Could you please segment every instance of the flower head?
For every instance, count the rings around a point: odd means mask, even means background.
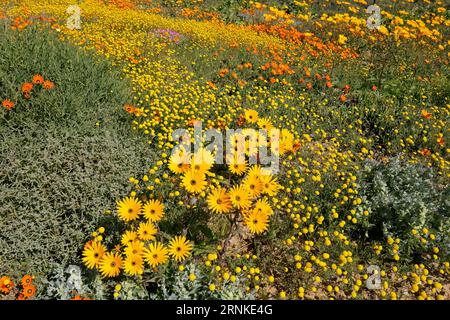
[[[37,75],[34,75],[32,79],[32,83],[38,85],[43,83],[44,82],[44,78],[39,74],[35,74]]]
[[[104,246],[99,242],[95,241],[93,241],[87,244],[86,244],[82,254],[83,256],[82,260],[89,269],[92,269],[99,266],[100,262],[104,255],[106,250]]]
[[[192,250],[193,247],[189,240],[188,240],[183,236],[175,236],[174,238],[170,240],[169,245],[169,254],[177,261],[182,261],[187,258]]]
[[[164,215],[164,204],[163,204],[158,200],[151,200],[147,202],[146,202],[143,208],[143,214],[146,219],[152,222],[157,222],[161,220]]]
[[[120,253],[113,253],[109,252],[104,255],[104,256],[101,261],[99,267],[99,269],[103,277],[115,277],[119,275],[120,274],[120,270],[122,267],[122,259],[119,254]]]
[[[132,221],[137,219],[141,212],[142,204],[140,200],[138,200],[134,197],[128,197],[118,202],[117,201],[117,206],[118,214],[119,218],[125,221],[126,222]]]
[[[227,193],[225,189],[221,188],[215,188],[207,197],[207,201],[209,209],[216,213],[228,213],[231,209],[232,208],[232,204],[230,198]]]
[[[163,244],[158,242],[154,242],[149,245],[149,247],[144,249],[144,258],[147,263],[152,267],[157,267],[158,265],[166,263],[168,259],[168,254],[169,252],[167,248],[165,248]]]
[[[14,107],[15,104],[11,101],[7,99],[2,102],[2,106],[7,110],[9,111],[10,110]]]
[[[205,174],[197,172],[197,171],[190,169],[192,170],[190,170],[184,174],[182,181],[183,185],[188,192],[191,193],[199,193],[203,191],[206,186],[206,181]]]

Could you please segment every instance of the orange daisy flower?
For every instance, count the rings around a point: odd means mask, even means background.
[[[423,109],[421,112],[422,117],[425,119],[430,119],[432,115],[427,110]]]
[[[28,285],[23,288],[22,294],[25,298],[29,298],[35,295],[36,291],[36,287],[33,285]]]
[[[445,145],[445,141],[443,135],[441,134],[439,134],[437,139],[437,143],[442,147]]]
[[[32,81],[34,84],[38,85],[43,83],[44,82],[44,78],[39,74],[37,74],[33,76]]]
[[[22,86],[22,91],[25,95],[25,93],[30,93],[33,88],[33,84],[28,82],[26,84],[25,82]]]
[[[33,281],[33,277],[30,275],[26,275],[22,277],[21,282],[23,287],[25,287],[31,285]]]
[[[13,287],[14,287],[14,283],[13,282],[9,277],[5,276],[0,278],[0,292],[5,293],[3,294],[8,294]]]
[[[431,151],[429,149],[425,148],[425,149],[419,151],[419,153],[423,156],[427,156],[431,155]]]
[[[51,90],[50,89],[54,88],[54,83],[52,81],[46,80],[43,83],[43,88],[47,90]]]
[[[134,113],[136,110],[137,109],[133,106],[129,104],[125,104],[124,107],[125,111],[129,113]]]
[[[5,109],[10,110],[14,107],[15,104],[11,101],[7,99],[3,101],[2,104],[2,105]]]

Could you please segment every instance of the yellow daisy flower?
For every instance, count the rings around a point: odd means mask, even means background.
[[[186,190],[190,193],[199,193],[203,191],[206,186],[207,183],[204,174],[200,172],[200,173],[194,170],[190,170],[184,174],[182,181],[182,183]]]
[[[152,267],[156,267],[159,265],[166,263],[169,257],[168,255],[169,251],[168,250],[163,244],[158,242],[154,242],[149,245],[149,247],[144,249],[144,255],[143,255],[146,262]]]
[[[152,222],[157,222],[161,220],[164,215],[164,204],[163,204],[158,200],[151,200],[147,202],[146,202],[143,208],[143,214],[146,219]]]
[[[185,236],[175,236],[174,238],[170,240],[168,250],[169,248],[169,254],[177,261],[182,261],[186,259],[190,254],[190,251],[191,253],[193,247],[189,240],[186,240]]]
[[[106,253],[100,263],[99,269],[103,277],[115,277],[119,275],[120,274],[120,270],[122,267],[122,260],[119,254],[117,253]]]
[[[117,202],[117,209],[119,218],[125,221],[126,222],[132,221],[137,219],[141,212],[142,204],[140,200],[138,200],[134,197],[128,197],[120,201]]]
[[[227,213],[231,211],[232,205],[230,198],[227,193],[225,189],[219,187],[211,191],[211,192],[207,197],[207,201],[209,209],[213,211],[215,213]]]
[[[100,263],[106,251],[106,249],[100,242],[94,241],[93,242],[87,243],[84,248],[82,255],[83,256],[82,260],[86,266],[90,269],[92,269],[99,266]]]
[[[141,255],[129,255],[125,258],[124,263],[124,271],[129,275],[133,276],[142,274],[144,270],[144,263],[143,259]]]
[[[233,205],[239,209],[245,209],[250,208],[251,204],[251,200],[249,192],[243,187],[241,186],[234,186],[229,192],[229,196],[231,201]]]
[[[248,214],[244,216],[244,221],[245,225],[249,228],[250,232],[254,234],[260,234],[264,232],[268,229],[269,224],[269,219],[267,215],[261,213],[257,210],[251,210]]]
[[[143,240],[154,240],[157,232],[157,230],[152,222],[144,222],[139,224],[138,231],[137,230],[140,239]]]

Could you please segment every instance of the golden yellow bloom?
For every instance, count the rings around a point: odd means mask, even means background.
[[[186,259],[189,255],[192,250],[193,247],[189,240],[188,240],[183,236],[176,236],[170,240],[168,250],[169,248],[169,254],[177,261],[182,261]]]
[[[230,198],[227,193],[225,189],[221,188],[217,188],[212,190],[210,194],[207,197],[207,201],[209,209],[213,211],[215,213],[227,213],[231,211],[232,205]]]
[[[134,241],[128,244],[124,249],[124,253],[126,256],[133,255],[142,255],[145,247],[143,242],[138,240],[134,240]]]
[[[270,196],[275,196],[278,192],[278,188],[279,190],[280,186],[277,182],[277,179],[270,175],[262,175],[261,174],[260,179],[262,186],[262,190],[261,192]]]
[[[259,119],[258,116],[258,112],[254,110],[250,109],[246,110],[245,111],[245,118],[247,122],[252,123],[257,123]]]
[[[92,268],[98,267],[106,251],[106,248],[99,242],[95,241],[85,245],[85,247],[83,251],[83,257],[82,259],[85,264],[89,269],[94,269]]]
[[[199,193],[203,191],[206,186],[206,179],[205,175],[194,170],[190,170],[184,174],[183,179],[182,181],[185,188],[189,193]]]
[[[122,245],[126,246],[138,238],[138,234],[134,231],[128,230],[122,235],[121,241]]]
[[[139,224],[138,231],[139,238],[142,240],[154,240],[157,232],[157,230],[152,222],[144,222]]]
[[[254,210],[263,215],[270,216],[274,214],[273,210],[270,205],[266,199],[260,199],[256,201],[255,206],[253,210]]]
[[[167,262],[169,257],[168,254],[169,252],[167,248],[165,248],[163,244],[158,242],[154,242],[149,245],[149,247],[144,249],[144,258],[147,263],[152,267],[156,267]]]
[[[141,212],[142,204],[140,200],[138,200],[134,197],[128,197],[118,202],[117,203],[117,209],[119,218],[125,221],[126,222],[132,221],[137,219]]]
[[[173,173],[180,174],[184,173],[189,170],[190,166],[190,154],[187,153],[179,154],[176,153],[170,157],[169,163],[168,167]]]
[[[269,224],[269,220],[268,216],[262,213],[257,210],[251,210],[249,213],[244,216],[244,222],[247,226],[249,228],[250,232],[256,234],[260,234],[264,232],[268,229]]]
[[[103,277],[115,277],[119,275],[120,274],[120,270],[122,267],[122,260],[119,254],[117,253],[106,253],[102,259],[100,263],[99,269]]]
[[[248,176],[243,182],[243,188],[247,190],[251,198],[253,198],[258,197],[261,193],[263,189],[263,185],[259,177],[255,176]]]
[[[157,222],[161,220],[164,215],[164,204],[163,204],[158,200],[151,200],[147,202],[146,202],[143,208],[143,214],[146,219],[152,222]]]
[[[231,201],[233,205],[234,206],[239,209],[246,209],[250,208],[251,204],[251,202],[250,193],[242,186],[236,186],[232,188],[231,188],[229,192],[229,196]]]
[[[126,257],[124,261],[124,271],[129,275],[133,276],[142,274],[144,270],[144,264],[143,259],[141,255],[135,255],[131,254]]]

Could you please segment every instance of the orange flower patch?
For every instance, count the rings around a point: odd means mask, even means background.
[[[31,285],[24,286],[22,292],[23,297],[27,299],[34,296],[36,292],[36,287],[34,285],[30,284]]]
[[[419,153],[423,156],[427,156],[431,155],[431,151],[428,149],[426,148],[419,151]]]
[[[43,83],[42,87],[47,90],[53,89],[54,87],[54,83],[51,81],[47,80],[46,79]]]
[[[35,296],[37,289],[33,282],[34,277],[30,275],[25,275],[16,286],[10,277],[6,276],[0,277],[0,300],[2,300],[1,294],[8,295],[8,298],[13,298],[17,300],[27,300],[34,296]]]
[[[28,82],[22,85],[22,89],[21,89],[23,94],[27,93],[29,94],[33,88],[33,84]]]
[[[421,114],[424,119],[430,119],[432,115],[430,115],[432,114],[426,111],[428,110],[423,110],[422,109]]]
[[[26,275],[21,279],[21,283],[23,287],[31,285],[33,281],[33,277],[30,275]]]
[[[14,107],[15,104],[11,101],[7,99],[2,102],[2,106],[7,110],[9,111],[10,110]]]
[[[9,294],[10,292],[14,287],[15,286],[13,281],[8,277],[6,276],[4,276],[0,278],[0,292],[5,294]]]
[[[34,75],[32,79],[32,83],[38,85],[43,83],[44,82],[44,78],[39,74],[35,74],[37,75]]]

